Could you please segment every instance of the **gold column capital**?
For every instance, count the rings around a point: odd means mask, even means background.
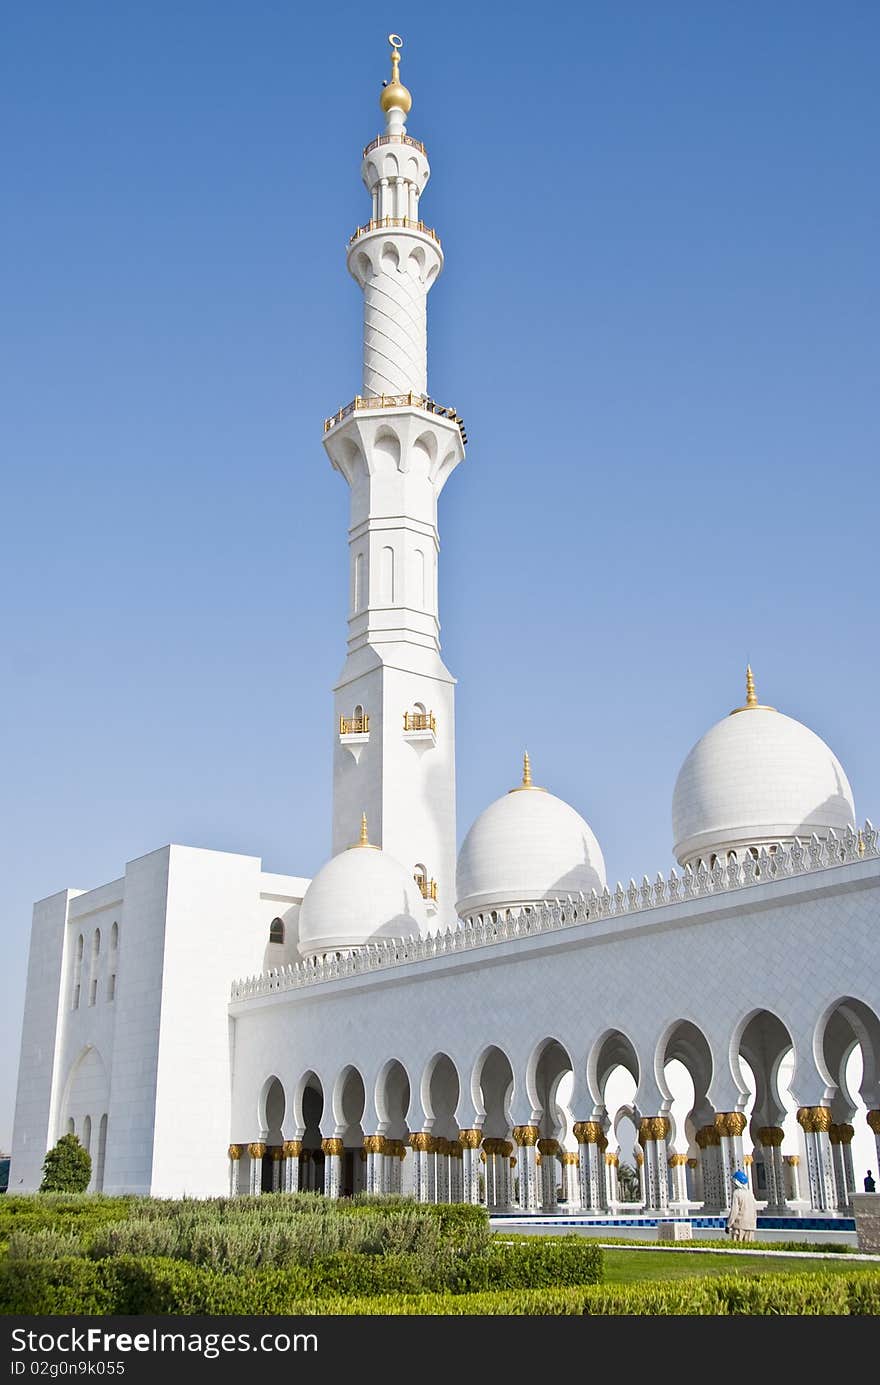
[[[334,1156],[339,1157],[344,1154],[344,1144],[342,1139],[334,1137],[332,1138],[324,1138],[321,1142],[321,1149],[325,1156],[331,1157]]]
[[[560,1156],[563,1165],[576,1166],[579,1164],[579,1157],[577,1153],[566,1151],[562,1151]]]
[[[800,1164],[800,1156],[795,1154],[795,1155],[783,1155],[783,1161],[791,1166],[796,1167]]]
[[[265,1143],[257,1142],[251,1142],[247,1147],[249,1156],[254,1160],[262,1158],[266,1153],[267,1147]]]
[[[640,1167],[642,1167],[644,1163],[644,1155],[642,1151],[637,1151],[635,1156],[637,1165]]]
[[[740,1111],[734,1112],[724,1112],[716,1113],[714,1120],[714,1127],[721,1135],[729,1138],[740,1136],[743,1132],[747,1123],[745,1115]]]
[[[784,1137],[784,1132],[782,1128],[777,1126],[760,1127],[757,1132],[758,1139],[762,1146],[767,1147],[778,1147],[782,1145]]]
[[[555,1138],[542,1138],[538,1140],[538,1149],[542,1155],[555,1156],[559,1155],[561,1151],[559,1143]]]
[[[870,1129],[876,1134],[880,1134],[880,1109],[867,1111],[866,1116],[867,1123]]]
[[[364,1137],[363,1147],[367,1153],[382,1154],[388,1152],[386,1147],[388,1143],[383,1135],[377,1134]]]
[[[573,1133],[579,1144],[598,1144],[599,1138],[602,1133],[601,1124],[594,1120],[576,1122],[573,1127]]]
[[[751,1167],[754,1163],[754,1155],[748,1154],[743,1157],[744,1166]]]
[[[298,1158],[302,1152],[302,1139],[285,1140],[282,1146],[283,1154],[285,1158]]]
[[[521,1125],[513,1128],[513,1139],[518,1146],[534,1147],[539,1139],[539,1127],[534,1125]]]
[[[275,1162],[280,1162],[283,1158],[283,1145],[275,1146],[270,1148],[269,1152],[271,1159]]]
[[[668,1118],[661,1116],[643,1117],[639,1124],[638,1138],[640,1143],[644,1144],[649,1141],[657,1141],[666,1139],[671,1129],[671,1124]]]
[[[481,1130],[474,1128],[465,1128],[458,1131],[458,1138],[460,1145],[464,1148],[474,1149],[480,1147],[482,1136]]]
[[[691,1157],[686,1159],[687,1165],[690,1169],[694,1169],[698,1168],[699,1164],[699,1160],[695,1157]]]
[[[830,1108],[824,1106],[800,1107],[797,1113],[797,1120],[806,1133],[828,1133],[833,1122]]]
[[[427,1132],[415,1132],[409,1135],[409,1144],[412,1149],[418,1152],[430,1152],[432,1136]]]
[[[713,1125],[706,1125],[697,1130],[695,1136],[695,1140],[699,1148],[702,1150],[708,1147],[716,1147],[720,1145],[720,1134]]]
[[[668,1160],[669,1167],[682,1167],[686,1165],[688,1161],[686,1154],[675,1153],[671,1155]]]
[[[243,1146],[236,1144],[230,1144],[228,1148],[228,1157],[233,1161],[237,1161],[241,1159],[243,1151]]]

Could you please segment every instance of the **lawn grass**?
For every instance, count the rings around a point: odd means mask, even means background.
[[[691,1254],[682,1250],[674,1251],[629,1250],[616,1248],[604,1250],[605,1284],[621,1284],[652,1281],[668,1281],[731,1274],[820,1274],[830,1275],[847,1274],[877,1268],[877,1262],[838,1261],[826,1259],[812,1263],[809,1256],[793,1258],[738,1252],[735,1256],[709,1253]]]

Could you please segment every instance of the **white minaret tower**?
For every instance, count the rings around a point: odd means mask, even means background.
[[[356,230],[348,245],[347,267],[364,292],[363,392],[324,424],[324,444],[332,463],[350,485],[350,594],[348,655],[335,692],[333,854],[357,842],[362,813],[367,813],[371,840],[420,878],[433,927],[455,919],[455,819],[454,680],[440,658],[437,582],[438,553],[437,502],[445,481],[464,456],[465,428],[453,409],[439,406],[427,394],[427,294],[444,265],[439,238],[420,219],[419,201],[430,174],[425,146],[406,133],[405,121],[413,100],[399,78],[401,38],[390,34],[392,75],[379,98],[387,127],[363,152],[362,177],[372,200],[372,219]]]

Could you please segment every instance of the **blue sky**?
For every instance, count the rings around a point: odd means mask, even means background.
[[[872,3],[592,3],[558,7],[549,23],[528,5],[436,5],[328,5],[318,12],[278,0],[159,0],[8,5],[0,95],[6,211],[2,226],[3,718],[4,969],[0,985],[0,1145],[9,1145],[31,902],[66,886],[89,887],[120,875],[124,862],[170,840],[261,855],[268,869],[311,875],[329,852],[332,685],[345,654],[347,490],[321,450],[321,421],[359,389],[361,296],[343,266],[346,236],[369,212],[359,173],[360,148],[380,130],[378,99],[390,28],[405,35],[403,76],[415,96],[409,131],[426,142],[434,169],[422,212],[442,235],[447,266],[430,302],[430,392],[465,416],[470,452],[441,500],[443,654],[457,678],[459,830],[517,778],[522,747],[531,750],[536,780],[575,804],[597,831],[612,880],[670,867],[670,799],[678,767],[697,736],[742,699],[743,664],[753,662],[760,696],[825,736],[849,772],[860,816],[880,817],[877,606],[878,136],[880,9]]]

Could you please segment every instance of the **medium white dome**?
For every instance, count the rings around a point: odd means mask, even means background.
[[[457,911],[464,917],[494,909],[521,907],[543,900],[605,888],[605,867],[600,847],[588,824],[572,807],[550,793],[525,783],[496,800],[473,823],[462,845],[457,864]],[[531,778],[527,764],[524,780]]]
[[[362,946],[379,938],[398,938],[423,935],[427,930],[427,917],[420,889],[413,877],[400,863],[376,847],[363,844],[351,848],[333,857],[318,871],[308,888],[301,907],[299,925],[299,948],[302,955],[307,956]]]
[[[769,707],[758,706],[749,669],[747,705],[719,721],[695,745],[684,762],[675,785],[672,808],[674,853],[682,866],[730,850],[739,851],[797,837],[827,837],[830,829],[841,832],[856,825],[852,792],[844,770],[828,746],[811,729]]]

